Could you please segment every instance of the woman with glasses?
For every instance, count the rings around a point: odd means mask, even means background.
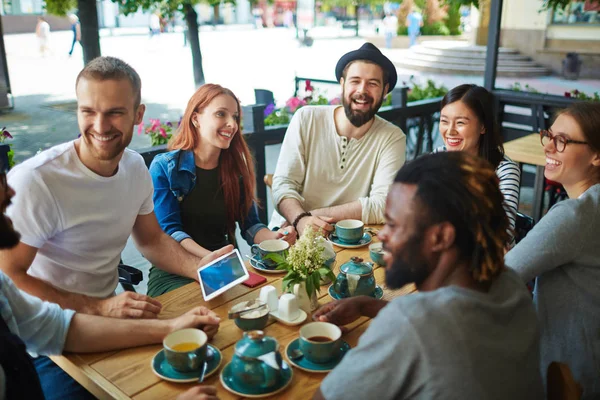
[[[545,177],[562,184],[570,198],[556,204],[548,212],[518,245],[508,252],[505,258],[506,265],[516,270],[525,282],[537,277],[534,292],[534,301],[541,326],[541,369],[544,376],[551,361],[558,361],[568,364],[576,381],[580,383],[584,390],[583,399],[600,398],[600,234],[600,123],[600,103],[577,102],[559,113],[550,129],[540,134],[546,157]]]
[[[439,127],[445,146],[435,151],[463,151],[479,156],[492,164],[500,181],[500,189],[504,197],[504,208],[510,221],[510,237],[508,247],[512,247],[514,243],[514,231],[519,199],[520,175],[520,170],[517,164],[505,156],[499,127],[494,110],[494,102],[493,95],[484,88],[473,84],[464,84],[451,89],[442,100],[442,105]]]

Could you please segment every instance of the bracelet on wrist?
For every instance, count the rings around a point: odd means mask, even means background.
[[[296,217],[292,224],[292,225],[297,232],[297,226],[301,219],[305,217],[311,216],[313,215],[309,212],[303,212]]]

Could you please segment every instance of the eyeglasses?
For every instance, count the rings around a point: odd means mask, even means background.
[[[558,152],[563,153],[567,145],[571,143],[574,144],[588,144],[587,142],[568,139],[562,135],[553,135],[550,131],[546,130],[540,131],[540,137],[541,143],[544,147],[551,141],[553,141],[555,147]]]

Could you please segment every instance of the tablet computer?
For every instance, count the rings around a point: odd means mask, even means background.
[[[237,249],[234,249],[232,252],[220,257],[206,265],[202,266],[198,270],[199,283],[203,294],[203,298],[207,301],[212,299],[223,293],[229,289],[243,282],[249,278],[249,274],[245,265]]]

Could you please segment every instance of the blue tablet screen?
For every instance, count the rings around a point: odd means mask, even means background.
[[[205,268],[200,271],[201,280],[206,296],[211,294],[245,275],[245,273],[240,260],[235,251],[226,257]]]

